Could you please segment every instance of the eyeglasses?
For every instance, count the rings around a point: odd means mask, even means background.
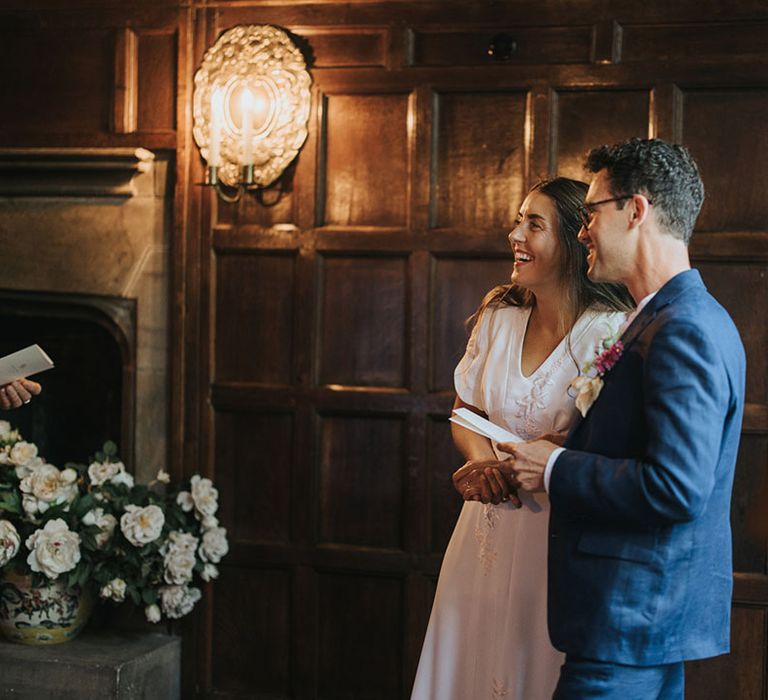
[[[585,203],[577,207],[584,229],[588,229],[591,223],[592,216],[596,207],[606,203],[622,201],[632,198],[635,195],[627,195],[623,196],[611,198],[589,203]],[[651,205],[652,201],[649,199],[647,204]]]

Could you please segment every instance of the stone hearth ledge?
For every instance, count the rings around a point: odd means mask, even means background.
[[[84,700],[108,698],[119,700],[177,700],[180,696],[181,638],[173,636],[151,633],[122,633],[86,630],[74,640],[59,645],[29,646],[0,640],[0,698],[13,698],[17,700]]]

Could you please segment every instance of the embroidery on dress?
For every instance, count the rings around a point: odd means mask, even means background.
[[[552,365],[550,369],[536,377],[532,383],[530,393],[526,396],[516,400],[517,409],[514,415],[518,421],[516,425],[518,434],[525,439],[531,439],[539,436],[544,432],[539,423],[534,417],[537,413],[541,413],[546,407],[548,390],[553,384],[552,377],[562,364],[568,355],[564,352]]]
[[[493,683],[491,691],[491,700],[497,700],[500,698],[506,697],[508,693],[508,689],[506,683],[497,679],[493,679]]]
[[[478,558],[484,573],[487,574],[492,570],[498,555],[493,546],[493,533],[498,517],[498,512],[493,504],[485,504],[483,508],[483,512],[475,528],[475,538],[478,545]]]

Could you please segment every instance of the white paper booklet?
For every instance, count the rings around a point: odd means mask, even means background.
[[[497,442],[524,442],[520,437],[496,425],[484,418],[466,408],[459,408],[454,410],[454,414],[450,418],[451,421],[463,427]]]
[[[52,368],[54,363],[39,345],[35,344],[18,351],[0,358],[0,385],[4,385],[16,380],[21,379]]]

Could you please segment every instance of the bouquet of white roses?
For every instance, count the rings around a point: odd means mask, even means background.
[[[5,421],[0,421],[0,571],[9,566],[23,573],[31,573],[34,586],[63,576],[67,586],[90,588],[102,598],[121,603],[126,600],[143,607],[150,622],[185,616],[201,597],[201,590],[193,585],[196,577],[206,582],[218,577],[217,565],[228,551],[226,532],[217,521],[218,493],[209,479],[193,476],[187,489],[171,489],[168,474],[161,470],[149,485],[137,485],[118,458],[115,444],[107,443],[89,466],[68,463],[63,470],[42,460],[34,444],[27,442]]]

